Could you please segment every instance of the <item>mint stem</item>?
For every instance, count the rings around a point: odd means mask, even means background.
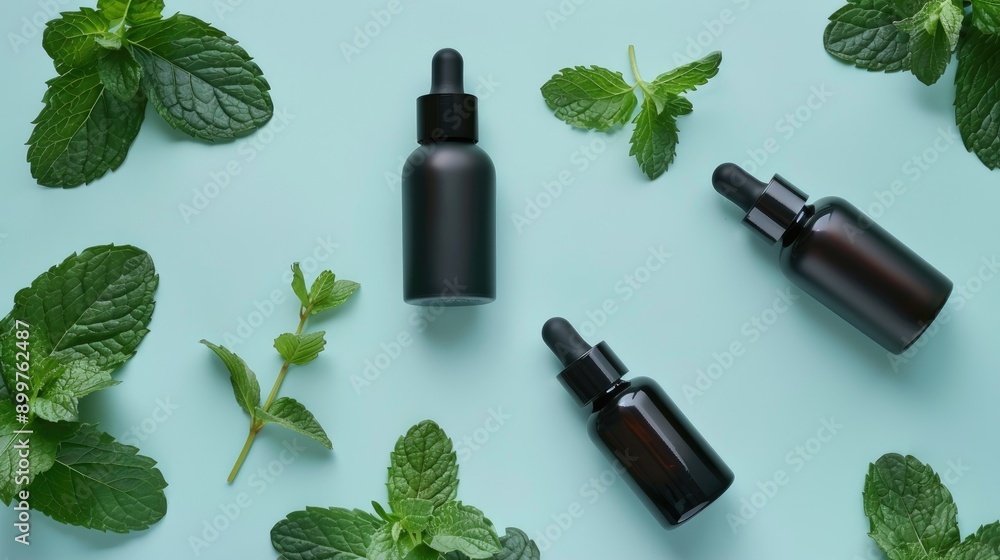
[[[630,63],[633,74],[639,84],[644,83],[639,72],[635,56],[635,50],[633,45],[629,45],[628,50]]]
[[[235,479],[245,460],[255,438],[263,427],[263,423],[253,418],[248,435],[240,454],[237,459],[235,464],[226,481],[231,484]],[[267,399],[261,408],[267,412],[276,398],[280,387],[292,362],[285,360],[283,364]],[[295,334],[300,336],[307,320],[312,311],[312,307],[300,307],[300,320],[297,328]]]

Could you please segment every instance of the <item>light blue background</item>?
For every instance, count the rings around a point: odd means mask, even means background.
[[[340,51],[388,2],[239,3],[168,0],[168,8],[207,19],[240,40],[262,66],[281,117],[247,141],[207,146],[171,130],[152,110],[122,169],[87,186],[65,191],[36,187],[24,162],[26,140],[52,68],[36,34],[15,49],[10,42],[47,2],[21,1],[0,4],[5,122],[0,138],[3,196],[0,211],[0,293],[4,299],[74,251],[102,243],[134,244],[151,252],[162,278],[150,335],[120,376],[124,384],[85,400],[84,415],[118,437],[138,427],[142,452],[156,459],[168,483],[169,514],[149,531],[123,536],[67,527],[35,514],[30,552],[11,544],[12,510],[0,512],[3,557],[16,558],[195,558],[190,541],[243,492],[251,501],[199,557],[274,559],[267,531],[288,512],[311,505],[367,508],[371,498],[384,499],[385,469],[394,440],[417,420],[433,418],[461,443],[460,498],[484,509],[499,527],[518,526],[536,538],[549,530],[545,559],[880,558],[867,536],[860,495],[867,464],[887,451],[913,453],[950,478],[964,535],[1000,516],[996,338],[1000,281],[978,276],[998,251],[995,220],[1000,184],[954,137],[953,66],[937,86],[926,88],[910,75],[873,75],[837,62],[822,50],[822,29],[842,0],[807,2],[753,0],[582,2],[562,21],[549,22],[557,0],[483,3],[402,0],[402,8],[350,62]],[[814,197],[837,194],[854,202],[953,279],[971,296],[952,299],[946,323],[913,355],[894,366],[883,351],[814,302],[799,298],[784,314],[772,311],[777,291],[787,287],[770,250],[744,232],[737,209],[715,194],[708,179],[718,162],[747,160],[770,139],[779,150],[757,166],[761,179],[779,172]],[[481,95],[481,144],[494,158],[498,171],[499,300],[487,307],[447,311],[422,331],[419,311],[401,302],[400,197],[387,181],[414,146],[414,98],[428,89],[430,56],[446,45],[465,54],[467,83],[493,82]],[[664,532],[620,479],[603,476],[609,466],[586,436],[584,415],[554,379],[559,367],[538,336],[544,319],[563,314],[597,340],[606,339],[635,373],[657,379],[737,474],[736,484],[719,502],[676,531]],[[288,467],[276,462],[290,435],[274,427],[261,435],[235,485],[224,483],[247,429],[221,367],[199,339],[223,340],[277,289],[285,299],[242,344],[234,345],[269,388],[279,365],[270,340],[296,323],[283,274],[291,262],[316,255],[321,266],[364,284],[353,302],[309,326],[328,330],[328,350],[316,363],[293,370],[281,391],[313,409],[336,446],[330,454],[310,442]],[[632,42],[646,79],[716,48],[725,52],[720,76],[690,96],[696,112],[682,119],[678,158],[666,175],[650,183],[628,155],[628,133],[610,137],[573,130],[552,117],[537,89],[560,67],[594,63],[630,74],[626,48]],[[186,221],[179,209],[231,164],[241,170],[204,210]],[[788,480],[745,524],[730,528],[743,504],[780,470]],[[744,349],[698,396],[684,391],[735,342]],[[369,360],[390,365],[357,393],[351,384]],[[511,215],[526,213],[526,198],[548,206],[526,227],[516,228]],[[831,418],[843,428],[820,448],[810,438]],[[671,254],[659,271],[643,271],[650,249]],[[393,359],[378,356],[402,334],[413,341]],[[572,181],[552,200],[541,193],[561,174]],[[756,316],[774,323],[758,336],[746,324]],[[510,417],[486,439],[491,411]],[[627,300],[626,276],[646,280]],[[795,460],[797,446],[811,446],[809,462]],[[254,472],[269,467],[282,474],[267,480]],[[167,417],[156,411],[162,402],[178,407]],[[833,93],[824,101],[812,96],[814,87]],[[559,530],[570,510],[583,514]],[[784,117],[799,110],[799,129]],[[615,312],[599,320],[606,299]],[[913,157],[934,159],[924,171]],[[317,240],[338,244],[329,255]]]

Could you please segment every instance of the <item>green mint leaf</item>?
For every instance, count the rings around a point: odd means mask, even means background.
[[[307,507],[306,510],[293,512],[273,527],[270,534],[272,544],[284,560],[365,560],[372,538],[376,531],[384,525],[383,521],[363,511],[338,508],[326,508]]]
[[[298,262],[292,264],[293,275],[291,284],[293,291],[300,301],[303,308],[308,307],[310,303],[309,295],[306,288],[304,276]]]
[[[301,334],[284,333],[274,340],[274,347],[285,361],[297,365],[302,365],[313,361],[325,347],[325,331],[318,331],[313,333]]]
[[[147,528],[161,519],[166,513],[166,500],[163,490],[167,485],[152,459],[137,454],[139,449],[116,442],[114,438],[91,425],[83,425],[74,437],[61,443],[53,466],[35,479],[29,487],[34,508],[60,522],[101,530],[123,533]]]
[[[986,33],[995,34],[1000,34],[1000,0],[972,0],[972,20],[975,26],[980,30]]]
[[[236,400],[240,406],[254,418],[256,418],[257,409],[261,403],[260,387],[255,374],[242,359],[224,347],[216,345],[204,339],[199,341],[212,350],[222,361],[229,372],[231,382]]]
[[[975,534],[971,535],[958,545],[948,550],[945,556],[945,560],[995,560],[1000,557],[1000,522],[995,522],[988,525],[982,526]]]
[[[209,141],[228,139],[249,134],[269,121],[273,113],[273,103],[269,94],[269,86],[260,69],[246,52],[235,40],[197,18],[178,14],[167,19],[149,22],[128,30],[126,35],[144,72],[143,86],[154,108],[171,126],[194,137]]]
[[[891,560],[911,560],[913,551],[920,550],[924,555],[934,557],[939,556],[959,542],[959,531],[957,521],[957,508],[950,493],[933,470],[914,457],[895,454],[886,454],[870,467],[866,477],[863,495],[865,513],[870,519],[870,535]]]
[[[535,542],[530,539],[524,532],[516,528],[507,528],[504,536],[500,537],[500,542],[502,550],[494,556],[494,560],[540,560],[541,556],[540,552]]]
[[[460,502],[449,502],[435,509],[429,532],[432,536],[428,546],[442,553],[458,551],[473,559],[487,559],[501,551],[501,543],[493,525],[486,519],[481,511],[471,506],[465,505]]]
[[[268,410],[264,411],[258,406],[253,414],[254,418],[282,426],[295,432],[306,436],[318,442],[328,449],[332,449],[332,444],[327,435],[312,413],[307,410],[300,402],[288,397],[281,397],[272,402]]]
[[[110,20],[123,20],[130,25],[134,25],[152,20],[161,19],[164,6],[164,0],[98,0],[98,9]]]
[[[110,23],[104,15],[90,8],[80,8],[80,11],[62,13],[59,18],[49,21],[43,34],[43,48],[53,60],[56,70],[61,74],[73,69],[88,66],[95,62],[103,50],[95,38],[110,30]]]
[[[403,560],[439,560],[441,557],[439,553],[431,548],[427,545],[422,543],[411,550]]]
[[[663,110],[659,112],[651,95],[643,101],[643,107],[634,120],[635,128],[630,140],[631,145],[630,154],[635,157],[642,171],[651,179],[655,179],[665,172],[674,159],[678,142],[678,131],[675,117],[691,113],[691,104],[685,99],[676,95],[672,95],[663,102]]]
[[[824,45],[828,53],[839,59],[861,68],[873,71],[895,72],[910,69],[909,37],[904,33],[900,33],[894,22],[912,15],[899,13],[890,0],[849,0],[848,4],[830,16],[830,22],[824,31]]]
[[[975,154],[989,169],[997,169],[1000,165],[1000,36],[987,34],[970,27],[959,48],[955,103],[957,123],[966,148]]]
[[[66,188],[88,183],[121,165],[143,121],[146,101],[145,96],[137,95],[126,103],[107,93],[95,66],[72,70],[49,81],[43,100],[45,106],[34,121],[35,127],[28,141],[28,159],[32,175],[41,185]]]
[[[418,533],[424,531],[429,525],[434,508],[434,504],[429,500],[418,498],[405,498],[397,502],[393,511],[399,518],[399,522],[404,529],[412,533]]]
[[[109,51],[99,58],[97,64],[99,76],[107,91],[124,103],[135,97],[139,89],[142,70],[129,48],[122,49]]]
[[[312,314],[318,313],[341,306],[360,288],[360,284],[347,280],[336,280],[313,300]]]
[[[904,19],[912,16],[921,10],[930,0],[891,0],[891,5],[892,9],[899,19]]]
[[[452,441],[434,421],[426,420],[410,428],[404,436],[399,438],[390,456],[389,478],[387,484],[390,505],[395,512],[402,500],[408,498],[419,498],[431,501],[435,507],[439,507],[455,498],[457,494],[458,478],[458,468],[456,454],[453,449]]]
[[[911,54],[910,70],[920,81],[928,85],[935,83],[944,73],[951,59],[951,54],[957,45],[964,15],[962,8],[951,0],[930,0],[917,13],[906,19],[896,22],[896,28],[909,35],[908,48]]]
[[[615,72],[596,66],[586,67],[578,66],[574,68],[565,68],[555,75],[540,88],[547,105],[559,119],[574,127],[605,131],[616,125],[622,125],[628,122],[637,105],[637,99],[634,92],[635,86],[628,85],[620,72]]]
[[[0,400],[0,500],[8,506],[18,493],[40,474],[50,469],[55,463],[59,443],[72,436],[80,425],[64,422],[56,424],[37,418],[25,424],[18,422],[14,402],[7,397]],[[28,445],[31,455],[27,482],[18,472],[19,468],[20,452]],[[15,431],[31,431],[31,434],[16,434]]]
[[[370,502],[372,506],[378,516],[387,523],[392,523],[398,520],[398,516],[392,514],[387,512],[381,504],[374,500]]]
[[[21,290],[14,296],[14,307],[2,323],[2,332],[11,332],[16,320],[27,322],[38,336],[31,346],[32,360],[48,357],[60,363],[68,363],[75,360],[90,360],[113,369],[131,357],[148,331],[147,327],[154,309],[154,294],[158,284],[153,261],[146,252],[132,246],[105,245],[92,247],[69,257],[36,278],[29,287]]]
[[[32,412],[39,417],[53,422],[68,421],[74,422],[79,420],[78,402],[80,398],[95,392],[118,384],[120,381],[113,380],[108,368],[89,360],[76,360],[67,364],[59,364],[49,358],[34,367],[49,368],[48,372],[41,374],[45,379],[35,378],[35,383],[42,382],[40,387],[36,387],[38,394],[31,404]],[[38,376],[37,372],[33,375]]]
[[[662,74],[651,82],[652,89],[658,93],[680,94],[686,91],[693,91],[699,86],[706,84],[711,78],[717,75],[722,59],[722,53],[716,51],[699,60],[684,65]]]
[[[117,50],[122,48],[122,37],[116,33],[110,32],[105,32],[94,35],[93,40],[100,46],[105,49],[112,50]]]
[[[373,535],[366,556],[367,560],[407,560],[407,555],[415,548],[409,538],[395,540],[392,535],[392,529],[390,525],[384,525],[377,530]]]

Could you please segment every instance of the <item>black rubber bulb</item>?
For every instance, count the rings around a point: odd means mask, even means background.
[[[432,59],[432,85],[430,93],[435,94],[459,94],[464,93],[464,82],[463,59],[459,52],[450,48],[445,48],[438,51]]]
[[[764,191],[767,185],[754,177],[738,166],[732,163],[725,163],[717,167],[713,175],[712,180],[715,190],[737,205],[745,212],[749,212],[755,203]]]
[[[591,350],[592,346],[586,342],[576,330],[566,319],[559,317],[550,318],[543,326],[542,336],[545,343],[559,359],[564,366],[568,366]]]

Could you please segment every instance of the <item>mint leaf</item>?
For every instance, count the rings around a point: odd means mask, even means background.
[[[97,64],[99,76],[106,89],[121,101],[126,102],[135,97],[139,88],[142,70],[129,48],[122,49],[109,51],[99,59]]]
[[[419,533],[425,530],[429,525],[434,508],[434,504],[429,500],[418,498],[404,498],[397,503],[393,512],[394,514],[398,515],[401,526],[406,530],[413,533]]]
[[[109,20],[125,20],[129,25],[133,25],[152,20],[160,20],[164,4],[164,0],[98,0],[97,6]]]
[[[147,327],[154,309],[153,296],[158,284],[153,261],[146,252],[132,246],[105,245],[92,247],[69,257],[36,278],[29,287],[21,290],[15,295],[13,311],[2,321],[2,332],[10,332],[16,319],[29,323],[34,334],[39,335],[31,348],[33,361],[47,356],[61,363],[85,359],[114,369],[132,355],[148,331]]]
[[[500,540],[502,550],[494,556],[494,560],[540,560],[541,556],[540,552],[536,544],[522,531],[516,528],[506,528],[506,534]]]
[[[688,91],[696,90],[698,86],[705,85],[712,77],[717,76],[722,59],[722,53],[716,51],[699,60],[681,66],[660,75],[650,84],[656,92],[661,93],[679,94]]]
[[[428,546],[442,553],[458,551],[473,559],[483,559],[490,558],[501,550],[499,538],[492,524],[486,519],[481,511],[471,506],[465,505],[460,502],[448,502],[435,510],[430,530],[432,536]]]
[[[635,127],[630,140],[631,145],[630,154],[636,158],[642,171],[651,179],[655,179],[664,173],[675,158],[677,144],[679,140],[676,120],[678,116],[689,114],[692,110],[692,106],[686,99],[669,93],[662,102],[663,110],[659,114],[652,96],[647,96],[643,103],[643,108],[634,119]]]
[[[36,416],[53,422],[66,421],[74,422],[79,420],[78,402],[80,398],[95,392],[118,384],[120,382],[112,379],[109,369],[89,360],[76,360],[67,364],[60,364],[48,359],[34,368],[48,368],[48,372],[41,373],[41,380],[38,373],[34,373],[36,385],[37,397],[31,402],[31,410]]]
[[[288,397],[281,397],[272,402],[270,406],[266,412],[258,406],[252,416],[267,423],[274,423],[313,439],[327,448],[332,450],[332,444],[325,432],[313,415],[300,402]]]
[[[318,331],[313,333],[301,334],[284,333],[274,340],[274,347],[285,361],[297,365],[302,365],[313,361],[325,347],[325,331]]]
[[[977,156],[991,170],[1000,167],[1000,36],[985,34],[975,28],[969,28],[959,48],[956,81],[957,90],[955,102],[957,123],[966,148]]]
[[[212,350],[222,361],[229,372],[231,382],[236,400],[240,406],[254,418],[261,402],[260,389],[255,373],[251,370],[241,358],[222,346],[216,345],[204,339],[199,341]]]
[[[407,538],[397,540],[393,538],[391,526],[385,525],[376,530],[373,535],[366,556],[367,560],[406,560],[408,555],[414,547],[412,542]]]
[[[409,429],[405,436],[399,438],[390,456],[389,479],[387,484],[390,505],[395,512],[401,501],[407,498],[419,498],[431,501],[436,508],[456,498],[458,482],[458,464],[451,440],[437,424],[429,420],[425,420]]]
[[[89,66],[97,60],[102,51],[101,46],[95,39],[109,30],[111,24],[104,15],[90,8],[80,8],[79,12],[66,12],[46,24],[42,44],[44,49],[53,60],[56,70],[61,74],[73,69]]]
[[[29,488],[34,508],[60,522],[101,530],[123,533],[147,528],[161,519],[166,512],[166,500],[163,490],[167,485],[152,459],[139,455],[137,448],[117,443],[114,438],[91,425],[83,425],[77,434],[61,444],[53,466],[34,480]]]
[[[628,85],[620,72],[615,72],[596,66],[586,67],[564,68],[541,87],[541,91],[547,105],[559,119],[574,127],[605,131],[616,125],[628,122],[637,104],[637,100],[634,92],[635,86]]]
[[[961,543],[953,548],[949,549],[944,560],[995,560],[1000,557],[1000,521],[983,526],[974,534],[969,536]]]
[[[35,127],[28,141],[29,148],[27,157],[32,175],[41,185],[67,188],[90,182],[119,167],[124,160],[144,118],[145,97],[138,95],[126,103],[108,94],[95,67],[73,69],[49,81],[43,100],[45,106],[34,121]]]
[[[373,535],[385,522],[363,511],[338,508],[326,508],[307,507],[305,511],[298,511],[290,513],[287,518],[277,523],[271,530],[271,543],[284,560],[365,560]]]
[[[292,268],[293,276],[291,285],[294,293],[299,299],[303,308],[308,307],[310,303],[309,295],[305,285],[305,279],[298,262],[292,264]]]
[[[8,505],[16,495],[40,474],[50,469],[54,465],[59,443],[72,436],[78,428],[77,424],[62,423],[54,424],[37,418],[24,425],[16,420],[15,404],[9,397],[0,399],[0,501]],[[29,446],[31,457],[26,480],[18,473],[20,454],[25,445]],[[31,434],[15,434],[14,431],[31,431]],[[30,440],[26,445],[24,439]]]
[[[144,72],[143,86],[150,101],[159,114],[173,127],[197,138],[209,141],[228,139],[248,134],[267,123],[273,114],[273,103],[268,92],[269,87],[260,69],[234,39],[196,18],[179,14],[166,19],[151,22],[129,29],[126,35]]]
[[[310,288],[308,296],[311,305],[315,306],[319,300],[329,298],[332,292],[336,277],[331,271],[326,270],[321,272],[313,282]]]
[[[346,303],[351,296],[360,288],[360,284],[347,280],[336,280],[329,288],[320,293],[313,302],[313,307],[312,314],[314,314],[338,307]]]
[[[824,45],[828,53],[839,59],[861,68],[873,71],[894,72],[910,69],[909,37],[896,28],[895,22],[913,15],[900,13],[890,0],[849,0],[848,4],[830,16],[830,22],[824,31]]]
[[[1000,34],[1000,0],[972,0],[972,20],[975,26],[980,30],[986,33],[995,34]]]
[[[896,23],[896,27],[903,32],[909,34],[908,48],[911,54],[910,70],[920,81],[928,85],[935,83],[943,74],[951,59],[951,54],[957,45],[964,15],[962,8],[951,0],[930,0],[914,15]]]
[[[925,556],[939,556],[959,542],[959,531],[957,523],[957,508],[950,493],[931,468],[912,456],[904,456],[897,454],[886,454],[870,467],[866,477],[863,495],[865,513],[870,519],[870,535],[891,560],[911,560],[913,551],[920,550]]]
[[[122,48],[122,37],[116,33],[112,32],[105,32],[94,35],[93,39],[96,43],[105,49],[112,50],[117,50]]]

